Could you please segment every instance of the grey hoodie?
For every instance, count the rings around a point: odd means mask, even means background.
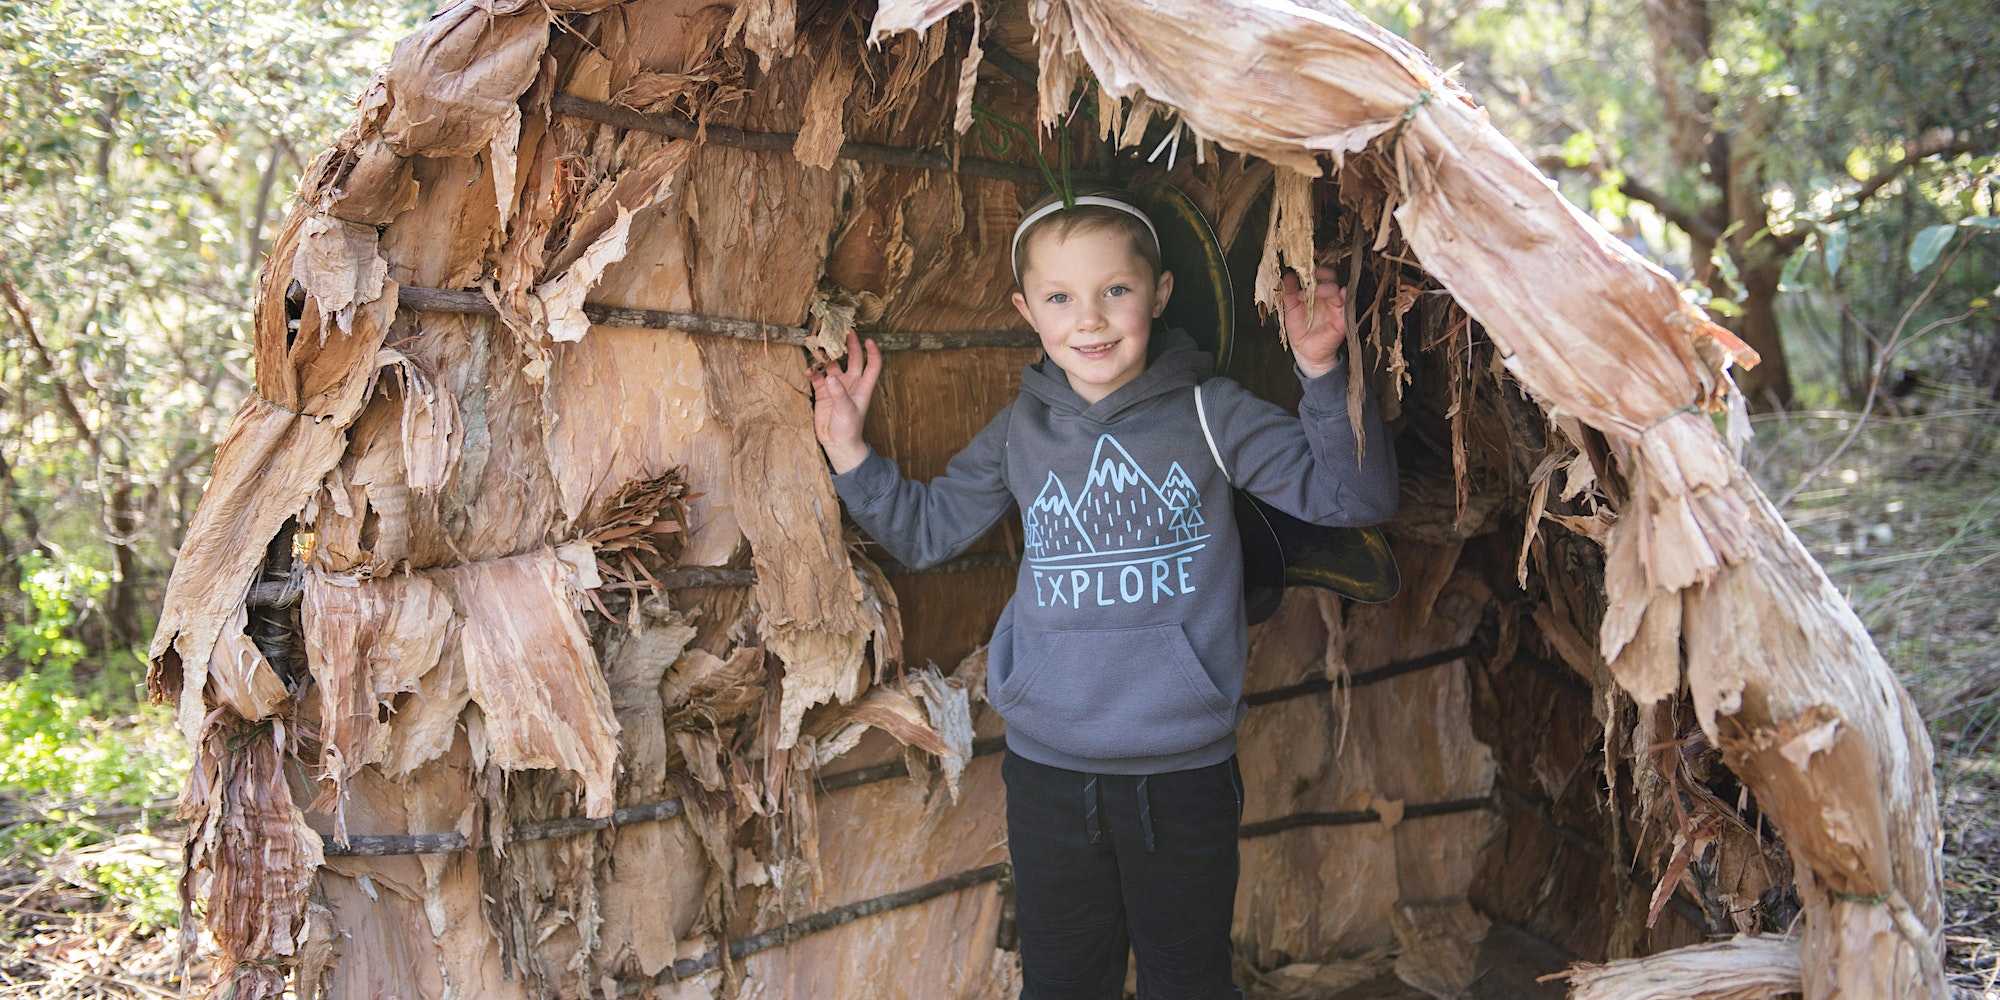
[[[1072,391],[1063,372],[1047,359],[1024,370],[1021,394],[927,485],[901,478],[895,463],[875,453],[833,482],[855,520],[900,561],[918,568],[948,559],[988,532],[1010,509],[1020,509],[1026,546],[1015,592],[996,624],[988,656],[988,700],[1007,722],[1009,748],[1038,763],[1095,774],[1148,774],[1208,766],[1234,753],[1247,651],[1240,550],[1229,489],[1203,437],[1193,389],[1199,383],[1210,432],[1237,486],[1302,519],[1328,525],[1368,525],[1389,519],[1398,503],[1395,459],[1373,398],[1362,414],[1368,447],[1358,466],[1345,404],[1346,367],[1305,382],[1299,419],[1224,378],[1209,379],[1212,360],[1178,330],[1163,334],[1162,351],[1136,379],[1092,405]]]

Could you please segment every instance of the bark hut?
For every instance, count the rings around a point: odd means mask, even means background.
[[[806,348],[835,347],[857,326],[894,348],[868,437],[913,475],[932,476],[1011,396],[1033,344],[1006,303],[1010,230],[1043,185],[1019,122],[1055,150],[1066,133],[1079,172],[1176,183],[1201,205],[1231,252],[1243,304],[1233,376],[1280,402],[1297,402],[1278,332],[1259,315],[1286,270],[1327,262],[1351,277],[1355,360],[1384,403],[1405,478],[1393,536],[1405,588],[1381,607],[1298,590],[1252,638],[1238,953],[1257,996],[1326,997],[1371,981],[1444,998],[1590,961],[1575,982],[1595,998],[1682,982],[1681,995],[1942,996],[1936,814],[1924,727],[1858,621],[1745,473],[1712,415],[1738,411],[1728,371],[1748,350],[1681,301],[1673,282],[1571,207],[1420,52],[1332,0],[1297,6],[1202,0],[1165,8],[1126,1],[795,3],[791,0],[463,0],[405,41],[360,101],[356,123],[313,163],[265,267],[256,314],[257,392],[233,421],[168,590],[149,677],[196,749],[186,887],[227,958],[217,996],[305,996],[1006,997],[1016,988],[994,714],[982,703],[983,642],[1009,591],[1022,540],[1008,524],[959,561],[920,575],[886,562],[845,528],[810,426]],[[1748,936],[1729,950],[1679,951],[1727,933]]]

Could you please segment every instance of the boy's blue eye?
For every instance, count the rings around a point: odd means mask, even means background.
[[[1107,289],[1107,295],[1114,297],[1121,296],[1130,293],[1130,287],[1122,285],[1115,285]]]

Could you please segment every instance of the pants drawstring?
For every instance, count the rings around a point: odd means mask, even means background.
[[[1094,774],[1088,774],[1083,787],[1085,811],[1085,819],[1088,842],[1093,845],[1099,844],[1103,838],[1099,818],[1098,777]]]
[[[1153,853],[1156,849],[1154,828],[1151,814],[1148,787],[1148,777],[1140,776],[1137,781],[1136,790],[1138,811],[1146,852]]]

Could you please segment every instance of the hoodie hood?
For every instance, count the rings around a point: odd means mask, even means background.
[[[1087,403],[1070,387],[1067,375],[1048,358],[1026,366],[1022,380],[1022,391],[1035,397],[1057,412],[1076,415],[1100,423],[1112,422],[1128,409],[1155,397],[1198,384],[1212,374],[1214,360],[1182,329],[1175,328],[1156,334],[1153,346],[1158,350],[1142,372],[1130,382],[1093,404]]]

